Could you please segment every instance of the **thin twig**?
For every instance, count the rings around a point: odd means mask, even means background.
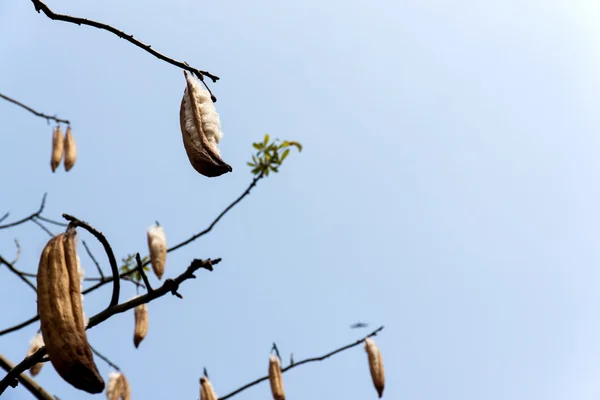
[[[70,225],[82,227],[94,236],[103,246],[109,260],[113,277],[113,290],[110,303],[107,309],[118,304],[120,291],[120,283],[118,267],[113,251],[108,241],[102,233],[94,228],[86,222],[80,220],[73,216],[66,214],[62,214],[63,218],[69,221]]]
[[[0,264],[4,264],[5,265],[24,282],[37,293],[37,290],[35,285],[31,283],[28,279],[9,262],[1,256],[0,257]]]
[[[301,361],[297,362],[282,369],[282,374],[296,367],[306,363],[322,361],[336,354],[349,349],[358,345],[364,342],[366,338],[377,335],[384,327],[382,326],[377,329],[361,339],[360,339],[355,342],[337,349],[326,354],[322,356],[305,359]],[[224,396],[220,397],[219,400],[225,400],[249,388],[269,379],[269,376],[267,375],[249,383]]]
[[[101,277],[101,279],[105,279],[103,272],[98,262],[92,253],[84,240],[82,240],[82,243],[88,255],[95,265]]]
[[[10,214],[11,213],[7,212],[0,218],[0,222],[4,221]]]
[[[137,269],[142,277],[143,280],[145,285],[148,292],[150,292],[153,290],[151,286],[147,276],[144,270],[144,266],[143,266],[139,252],[137,254],[136,252],[136,257]]]
[[[20,258],[21,254],[21,247],[17,239],[14,239],[15,244],[17,248],[17,253],[14,260],[12,262],[13,265],[17,263]]]
[[[3,225],[0,225],[0,229],[4,229],[13,227],[19,225],[28,221],[40,215],[42,212],[45,206],[46,196],[47,198],[47,193],[44,193],[41,204],[38,210],[29,216],[17,221]]]
[[[186,270],[180,275],[174,279],[167,279],[162,286],[144,295],[138,296],[124,303],[115,305],[108,308],[97,314],[90,319],[86,329],[90,329],[106,320],[115,314],[122,313],[134,308],[138,305],[148,303],[169,293],[176,294],[180,284],[189,279],[196,279],[194,273],[199,269],[213,270],[213,266],[219,263],[222,259],[218,258],[214,260],[209,259],[205,260],[194,259]],[[10,386],[14,387],[17,383],[16,378],[24,371],[43,359],[46,352],[44,345],[33,354],[27,357],[17,365],[11,369],[5,377],[0,382],[0,396]]]
[[[58,118],[55,116],[50,116],[43,113],[41,113],[22,103],[9,97],[2,94],[0,94],[0,97],[27,110],[39,117],[44,118],[48,121],[53,120],[58,123],[63,123],[68,125],[71,123],[67,120]]]
[[[53,237],[55,236],[53,232],[52,232],[39,221],[35,218],[32,218],[31,221],[33,222],[43,230],[51,237]]]
[[[260,175],[254,178],[248,187],[240,196],[221,212],[209,226],[209,227],[202,231],[194,235],[188,239],[168,249],[167,252],[171,252],[176,250],[190,243],[200,237],[210,232],[213,228],[220,220],[223,216],[240,202],[247,196],[249,195],[253,187],[256,186],[257,182],[265,176],[261,173]],[[151,261],[148,261],[144,264],[146,265]]]
[[[37,321],[39,321],[39,315],[37,315],[23,322],[11,327],[5,329],[1,331],[0,332],[0,336],[19,330]]]
[[[120,371],[120,368],[109,359],[105,356],[99,352],[94,348],[90,345],[90,348],[94,354],[95,354],[101,359],[107,363],[107,364],[113,368],[118,371]]]
[[[38,215],[36,218],[48,223],[63,227],[67,227],[69,223],[65,223],[57,221]]]
[[[72,23],[79,25],[85,25],[108,31],[144,50],[158,58],[166,62],[193,73],[201,79],[204,75],[215,82],[220,78],[210,73],[194,68],[190,66],[185,62],[178,61],[168,57],[151,48],[151,45],[146,44],[134,38],[133,36],[106,24],[83,18],[54,13],[46,4],[39,0],[31,0],[38,14],[41,10],[49,19],[56,20]]]

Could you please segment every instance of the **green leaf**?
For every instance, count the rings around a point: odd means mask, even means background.
[[[247,165],[251,167],[254,167],[256,165],[254,163],[248,162],[247,161]]]
[[[258,142],[257,143],[253,143],[253,147],[258,150],[261,150],[263,148],[263,144]]]
[[[269,134],[265,134],[264,140],[263,143],[263,147],[266,147],[268,143],[270,138]]]
[[[286,149],[282,154],[281,158],[281,162],[283,162],[288,155],[290,151],[290,149]]]

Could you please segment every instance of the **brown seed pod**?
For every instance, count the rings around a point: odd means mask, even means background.
[[[44,342],[41,334],[39,333],[31,340],[29,349],[27,353],[27,358],[33,354],[44,345]],[[36,364],[29,369],[31,375],[36,376],[41,370],[44,364],[40,362]]]
[[[185,149],[189,160],[194,169],[201,174],[208,177],[216,177],[232,171],[232,167],[222,160],[217,146],[222,136],[220,121],[210,94],[196,78],[184,71],[184,75],[186,79],[186,86],[180,108],[180,125]]]
[[[109,380],[107,386],[106,394],[108,400],[130,400],[131,396],[130,391],[130,387],[127,379],[123,373],[111,372],[109,374]]]
[[[279,358],[275,355],[271,355],[269,361],[269,379],[272,393],[274,400],[285,400],[285,395],[282,377],[280,362]]]
[[[38,313],[40,318],[42,335],[49,358],[57,373],[66,381],[76,388],[93,394],[103,392],[105,385],[94,362],[92,352],[87,340],[85,329],[77,262],[75,235],[76,231],[72,229],[49,240],[42,253],[37,273]]]
[[[383,361],[381,354],[377,346],[374,341],[370,338],[365,338],[365,349],[368,355],[369,366],[372,379],[379,396],[381,398],[383,394],[385,383],[385,377]]]
[[[218,400],[218,398],[210,380],[206,377],[201,377],[200,380],[200,400]]]
[[[159,225],[148,227],[147,236],[151,262],[154,271],[158,278],[161,279],[164,273],[167,252],[166,237],[163,228]]]
[[[135,321],[134,338],[134,344],[137,349],[141,342],[145,337],[148,331],[148,313],[147,304],[142,304],[135,307],[134,310]]]
[[[66,171],[69,171],[74,165],[76,161],[77,155],[77,151],[75,141],[72,132],[71,127],[67,125],[66,134],[64,140],[64,166]]]
[[[53,173],[60,163],[63,157],[63,153],[64,141],[60,125],[57,125],[53,132],[52,144],[51,163],[51,167]]]

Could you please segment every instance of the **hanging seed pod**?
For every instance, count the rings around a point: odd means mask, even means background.
[[[141,304],[134,308],[135,325],[134,334],[134,344],[137,349],[141,342],[145,337],[148,331],[148,313],[147,304]]]
[[[57,125],[53,132],[52,144],[51,165],[52,172],[54,172],[60,163],[62,159],[63,155],[63,151],[64,141],[60,125]]]
[[[186,79],[186,86],[180,108],[180,124],[184,145],[189,161],[196,171],[207,177],[216,177],[233,170],[230,166],[220,158],[220,152],[217,146],[222,137],[222,133],[220,125],[220,120],[209,92],[203,87],[199,81],[185,71],[184,75]]]
[[[67,125],[66,133],[64,141],[64,166],[66,171],[69,171],[74,165],[76,161],[77,155],[77,151],[75,141],[72,132],[71,127]]]
[[[272,393],[274,400],[285,400],[285,395],[282,377],[280,362],[279,358],[275,355],[271,355],[269,361],[269,379]]]
[[[43,346],[44,346],[43,336],[39,333],[30,341],[30,346],[27,354],[27,358],[33,354]],[[36,364],[29,369],[31,376],[36,376],[41,370],[44,364],[40,362]]]
[[[151,263],[154,271],[159,280],[162,278],[164,272],[167,250],[166,237],[163,228],[159,225],[148,227],[147,236]]]
[[[86,336],[79,275],[78,276],[75,230],[71,229],[50,239],[43,250],[40,260],[37,277],[38,311],[44,343],[51,362],[58,374],[67,382],[76,388],[93,394],[103,392],[105,385],[94,362],[92,352]]]
[[[128,381],[123,373],[111,372],[109,374],[109,381],[107,385],[106,395],[108,400],[130,400],[131,397],[129,384]]]
[[[385,378],[383,360],[380,352],[374,341],[370,338],[365,338],[365,349],[367,353],[368,357],[370,371],[373,382],[376,389],[380,398],[382,397],[384,389],[385,383]]]
[[[213,387],[211,382],[210,381],[207,377],[201,377],[200,380],[200,400],[218,400],[218,398]]]

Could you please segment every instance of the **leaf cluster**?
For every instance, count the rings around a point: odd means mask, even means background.
[[[123,264],[120,268],[121,273],[125,273],[130,271],[133,269],[137,268],[137,264],[135,254],[130,254],[121,260]],[[139,282],[143,279],[139,271],[135,271],[134,273],[130,275],[131,279],[137,282]],[[143,265],[150,259],[146,256],[141,259]],[[145,272],[149,272],[149,268],[146,264],[143,268]]]
[[[300,153],[302,150],[302,145],[295,141],[290,141],[286,140],[280,143],[278,138],[271,142],[269,134],[265,134],[264,140],[261,142],[257,142],[253,143],[253,147],[257,150],[256,154],[252,155],[252,162],[247,163],[251,170],[252,174],[256,176],[263,174],[266,176],[271,172],[277,173],[283,162],[289,154],[291,147],[296,147]]]

